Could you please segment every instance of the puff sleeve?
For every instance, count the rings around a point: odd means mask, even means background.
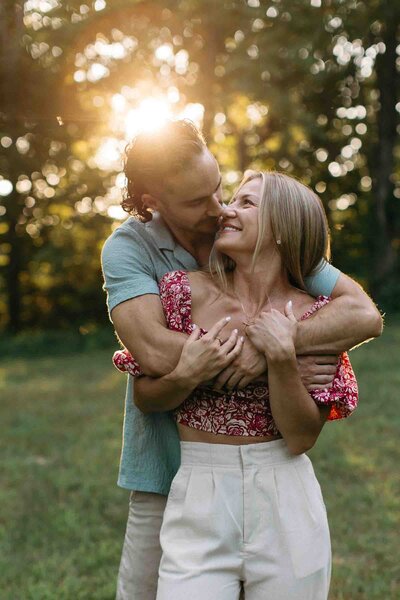
[[[309,393],[318,405],[330,405],[331,409],[327,420],[335,420],[347,417],[356,409],[358,402],[358,387],[356,378],[347,353],[343,353],[339,357],[336,373],[331,387],[324,390],[314,390]]]

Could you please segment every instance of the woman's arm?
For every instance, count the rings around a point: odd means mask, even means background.
[[[253,344],[265,354],[268,366],[268,380],[271,410],[278,429],[287,443],[290,452],[294,454],[300,454],[310,449],[317,439],[330,411],[329,406],[318,407],[302,383],[297,364],[294,341],[296,334],[297,324],[290,302],[285,309],[285,315],[274,309],[267,313],[262,313],[254,325],[247,327],[248,335]]]
[[[300,454],[309,450],[315,443],[330,412],[330,406],[318,406],[304,386],[299,374],[294,347],[276,354],[270,353],[267,358],[269,373],[268,381],[271,409],[273,417],[278,429],[287,443],[290,452],[294,454]]]
[[[160,378],[140,377],[135,380],[135,391],[134,398],[135,404],[143,413],[169,411],[180,405],[198,385],[213,378],[239,355],[243,345],[243,338],[238,336],[238,331],[234,329],[226,342],[221,344],[218,336],[229,321],[230,317],[219,320],[203,337],[199,338],[200,333],[198,328],[195,329],[184,344],[178,364],[172,372]]]

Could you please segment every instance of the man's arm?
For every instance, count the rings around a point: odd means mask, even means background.
[[[178,362],[183,345],[188,336],[167,329],[159,294],[156,272],[151,255],[146,248],[137,225],[136,228],[124,225],[115,230],[105,243],[102,250],[102,267],[104,279],[104,289],[107,293],[107,303],[110,317],[119,338],[139,363],[144,373],[154,377],[161,376],[172,371]]]
[[[173,371],[179,360],[184,343],[188,339],[188,335],[167,329],[164,314],[159,296],[154,294],[146,294],[118,304],[112,311],[111,316],[115,329],[121,341],[138,362],[146,375],[153,377],[160,377]]]
[[[172,410],[182,403],[198,385],[212,378],[222,369],[240,354],[243,344],[243,337],[239,337],[237,329],[233,331],[226,342],[221,345],[218,336],[229,321],[225,318],[218,321],[201,339],[199,327],[195,329],[185,342],[178,364],[172,372],[162,377],[157,378],[147,377],[139,377],[135,379],[134,396],[135,405],[144,413],[156,412]]]
[[[357,283],[341,272],[332,293],[332,301],[318,311],[315,315],[299,323],[295,344],[296,348],[296,354],[300,355],[309,354],[337,354],[350,349],[366,341],[381,335],[383,326],[383,319],[373,302]]]

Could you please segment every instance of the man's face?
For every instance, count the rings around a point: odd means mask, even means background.
[[[157,199],[156,208],[172,231],[178,230],[183,233],[190,234],[215,234],[218,228],[218,219],[222,213],[222,201],[221,176],[217,162],[211,153],[206,149],[200,154],[195,156],[182,170],[168,178],[164,189],[159,193],[154,194]]]

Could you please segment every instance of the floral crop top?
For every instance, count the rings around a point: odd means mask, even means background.
[[[197,387],[180,406],[172,412],[177,422],[196,429],[216,434],[247,436],[275,436],[280,435],[271,412],[267,382],[253,382],[241,390],[235,390],[224,393],[217,392],[208,387],[202,386]],[[190,334],[194,328],[191,319],[191,290],[186,271],[174,271],[164,275],[159,284],[160,296],[169,329]],[[328,420],[335,420],[349,416],[356,407],[358,400],[358,391],[357,382],[347,352],[339,356],[335,377],[331,389],[311,391],[310,394],[317,404],[331,406]],[[139,365],[128,351],[124,349],[114,353],[113,362],[118,369],[135,377],[143,375]],[[319,296],[307,312],[302,316],[301,320],[306,319],[330,301],[326,296]],[[206,333],[205,329],[200,329],[201,336]]]

